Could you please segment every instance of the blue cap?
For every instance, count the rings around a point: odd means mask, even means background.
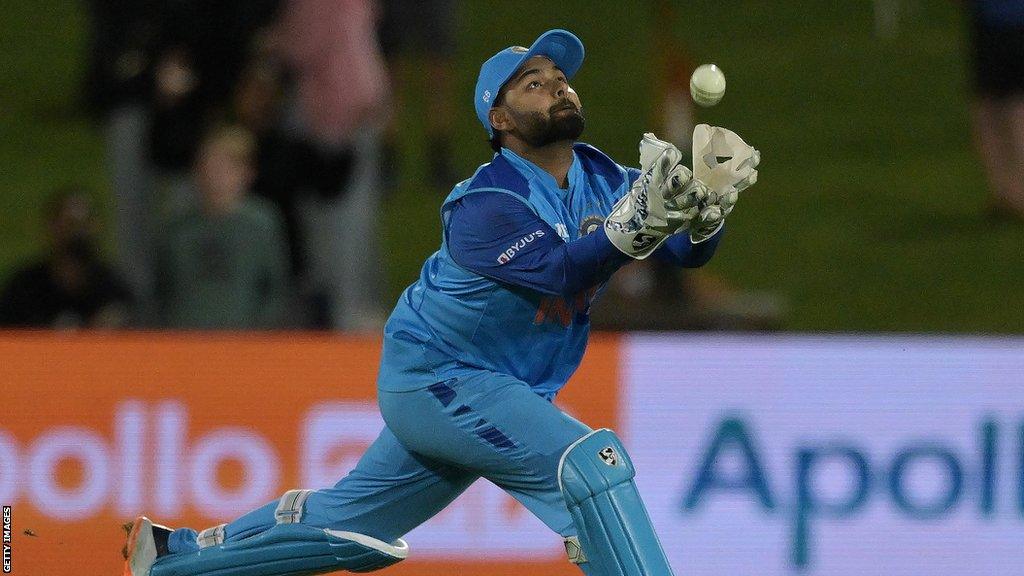
[[[554,29],[544,33],[528,48],[517,46],[507,48],[499,52],[486,61],[481,68],[475,90],[474,103],[478,118],[485,128],[489,136],[493,136],[488,116],[493,102],[501,88],[528,59],[535,56],[544,56],[552,60],[565,75],[567,79],[571,79],[579,69],[584,58],[584,48],[579,38],[570,32],[560,29]]]

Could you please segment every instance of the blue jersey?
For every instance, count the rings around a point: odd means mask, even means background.
[[[618,251],[605,235],[602,222],[637,177],[640,171],[618,165],[596,148],[578,143],[564,189],[545,171],[505,148],[471,177],[455,187],[442,206],[443,237],[440,249],[425,261],[419,280],[404,291],[385,327],[385,342],[378,385],[382,390],[399,391],[422,388],[446,379],[454,371],[469,367],[507,374],[527,383],[536,393],[551,399],[579,366],[588,338],[590,307],[612,273],[632,259]],[[714,251],[721,233],[708,241],[694,246],[685,234],[673,236],[653,255],[690,268],[704,264]]]

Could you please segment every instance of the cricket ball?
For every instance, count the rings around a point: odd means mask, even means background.
[[[719,67],[714,64],[703,64],[694,71],[690,79],[690,90],[693,101],[699,105],[707,107],[717,104],[724,95],[726,87],[725,76]]]

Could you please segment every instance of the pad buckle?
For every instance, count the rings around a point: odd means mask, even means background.
[[[297,489],[287,491],[281,498],[275,511],[275,516],[277,524],[282,524],[299,523],[302,516],[304,502],[305,502],[312,490],[302,490]]]
[[[576,536],[566,537],[564,541],[569,561],[574,564],[581,564],[587,562],[587,558],[583,550],[579,540]]]
[[[206,548],[216,546],[224,543],[225,537],[225,528],[226,524],[221,524],[216,526],[205,529],[198,533],[196,540],[200,548]]]

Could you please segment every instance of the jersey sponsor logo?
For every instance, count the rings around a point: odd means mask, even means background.
[[[497,257],[497,262],[499,265],[503,265],[507,263],[519,253],[524,248],[536,239],[544,236],[544,230],[538,230],[521,238],[506,249]]]
[[[555,323],[566,329],[573,323],[579,325],[586,324],[589,320],[589,314],[591,306],[596,296],[599,287],[596,286],[578,293],[574,296],[569,298],[557,296],[546,296],[541,299],[534,320],[534,325],[543,325],[548,322]]]

